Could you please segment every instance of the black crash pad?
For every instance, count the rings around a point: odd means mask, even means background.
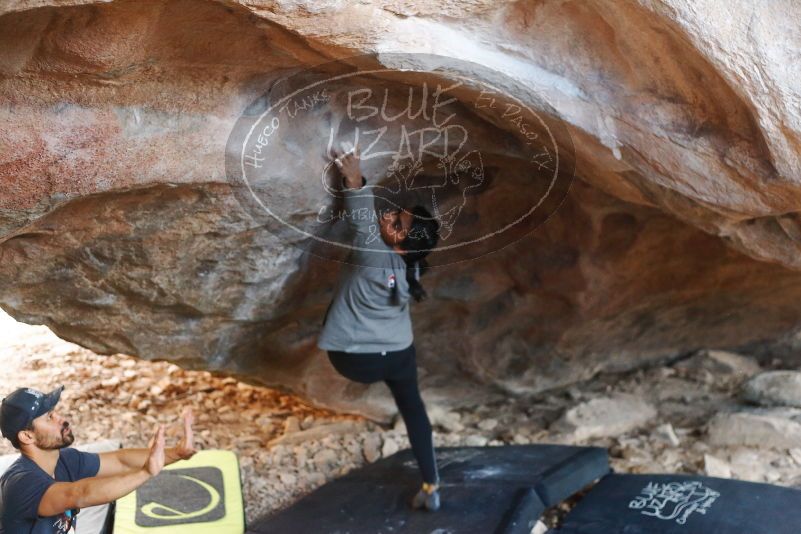
[[[636,475],[614,474],[604,478],[586,494],[573,510],[566,516],[561,528],[551,532],[557,534],[801,534],[801,490],[767,484],[702,476],[671,474]]]
[[[406,503],[421,485],[420,475],[412,453],[408,449],[352,472],[319,488],[284,511],[258,520],[248,527],[251,533],[304,532],[348,534],[419,533],[423,532],[528,534],[544,510],[610,472],[606,450],[601,448],[554,445],[517,445],[498,447],[458,447],[437,449],[442,501],[438,512],[412,511]]]

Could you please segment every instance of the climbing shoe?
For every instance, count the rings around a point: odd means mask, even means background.
[[[430,511],[435,511],[439,509],[440,505],[440,496],[438,490],[438,485],[434,484],[424,483],[422,487],[413,498],[411,503],[412,509],[417,509],[424,508]]]

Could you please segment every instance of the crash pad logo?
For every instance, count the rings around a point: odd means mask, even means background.
[[[439,225],[439,240],[428,259],[429,266],[449,264],[494,252],[524,237],[553,214],[566,197],[575,169],[574,148],[567,127],[560,121],[558,113],[523,79],[513,79],[484,65],[431,54],[380,53],[345,58],[271,79],[238,119],[226,144],[226,175],[238,202],[258,224],[285,242],[318,256],[338,259],[356,249],[395,254],[389,247],[375,247],[368,240],[379,240],[378,221],[383,212],[422,206]],[[359,146],[361,170],[367,182],[361,195],[374,199],[375,208],[347,210],[344,205],[344,185],[332,153]],[[367,243],[356,243],[346,230],[357,218],[371,225]]]
[[[198,467],[194,468],[163,470],[158,476],[142,486],[136,492],[136,510],[135,523],[142,527],[153,527],[192,523],[212,522],[225,516],[225,500],[222,471],[214,467]]]
[[[650,483],[641,491],[641,495],[637,496],[629,504],[630,509],[641,510],[642,514],[665,520],[674,520],[682,526],[686,523],[690,515],[694,513],[705,514],[714,502],[720,495],[720,493],[704,486],[700,481],[682,481],[684,482]]]

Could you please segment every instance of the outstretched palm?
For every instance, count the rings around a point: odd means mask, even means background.
[[[164,428],[162,425],[158,425],[156,431],[149,444],[149,454],[144,467],[148,472],[152,476],[158,475],[165,465],[165,445]]]
[[[194,442],[192,426],[194,419],[191,408],[186,408],[182,414],[183,424],[183,435],[175,450],[180,459],[189,459],[197,452],[194,447]]]

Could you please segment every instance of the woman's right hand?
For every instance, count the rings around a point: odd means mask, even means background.
[[[346,188],[353,189],[361,188],[362,184],[362,173],[360,167],[360,152],[357,144],[355,147],[347,151],[340,151],[334,150],[336,157],[335,162],[345,178]]]

